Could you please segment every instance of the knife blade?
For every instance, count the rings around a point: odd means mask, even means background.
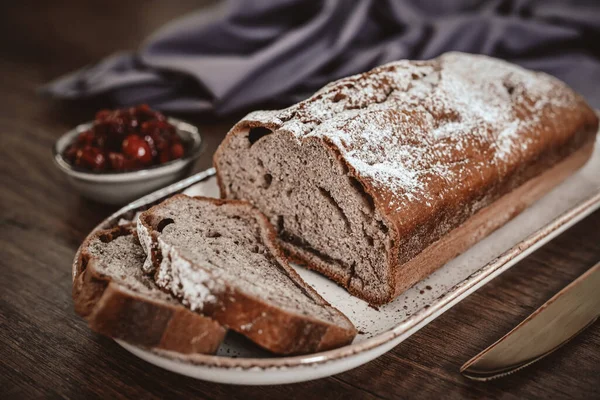
[[[598,263],[560,291],[508,333],[486,349],[465,363],[460,370],[463,375],[471,379],[484,381],[502,377],[517,371],[537,361],[556,350],[593,323],[600,316],[600,263]]]

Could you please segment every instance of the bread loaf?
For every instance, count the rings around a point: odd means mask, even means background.
[[[327,85],[310,98],[284,110],[252,112],[232,128],[213,158],[223,198],[247,200],[262,211],[276,228],[282,245],[293,257],[334,280],[354,294],[374,304],[385,303],[503,224],[581,166],[590,157],[598,126],[598,118],[581,97],[557,79],[491,58],[458,53],[449,53],[428,61],[399,61]]]
[[[143,250],[129,226],[121,226],[113,229],[100,231],[92,235],[83,245],[77,265],[73,285],[73,296],[76,312],[85,318],[93,330],[99,333],[144,347],[171,351],[183,354],[206,353],[215,353],[226,333],[225,329],[212,320],[189,310],[181,305],[177,299],[157,287],[151,279],[143,274],[141,268],[146,256]]]
[[[142,213],[138,220],[138,234],[151,262],[148,269],[159,286],[171,292],[193,311],[199,311],[227,327],[244,335],[267,350],[280,354],[300,354],[326,350],[350,343],[356,334],[356,329],[344,315],[331,306],[297,275],[282,256],[276,244],[275,232],[264,215],[247,203],[177,195]]]

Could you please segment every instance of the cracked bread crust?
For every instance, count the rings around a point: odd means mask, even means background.
[[[84,242],[76,268],[73,284],[73,296],[75,311],[87,321],[91,329],[101,334],[147,348],[166,350],[186,355],[201,353],[214,354],[224,338],[226,330],[213,320],[191,311],[179,304],[176,299],[164,293],[151,297],[124,283],[122,277],[106,273],[103,263],[107,261],[91,250],[91,246],[99,247],[120,237],[135,241],[131,226],[120,226],[115,228],[94,233]],[[136,243],[130,243],[130,250],[135,250],[133,246],[140,246]],[[141,259],[137,267],[142,268]]]
[[[280,249],[275,244],[277,236],[265,216],[246,202],[222,200],[202,197],[190,198],[185,195],[176,195],[143,213],[138,217],[138,232],[146,246],[147,254],[156,253],[152,258],[154,269],[154,278],[158,285],[169,291],[179,298],[189,307],[200,310],[223,325],[244,335],[263,348],[278,354],[304,354],[328,350],[351,343],[356,334],[356,329],[347,317],[329,304],[310,287],[288,264]],[[255,221],[258,226],[262,242],[273,261],[301,290],[310,300],[333,316],[330,321],[314,316],[288,310],[241,287],[213,269],[187,258],[181,249],[161,239],[161,231],[159,227],[169,213],[160,212],[178,201],[192,201],[219,207],[224,206]],[[207,221],[201,223],[197,221],[196,227],[209,226],[214,230],[223,229]],[[226,253],[225,249],[221,249],[220,254]],[[180,222],[175,218],[174,225]]]
[[[253,112],[233,127],[215,154],[214,161],[222,197],[249,200],[268,216],[275,226],[281,225],[280,238],[285,248],[310,267],[330,277],[356,295],[374,304],[386,303],[424,276],[418,270],[404,271],[404,265],[478,212],[581,149],[593,147],[598,125],[598,118],[582,98],[561,82],[545,74],[537,73],[491,58],[458,53],[448,53],[430,61],[401,61],[379,67],[369,72],[330,83],[307,100],[284,110]],[[313,180],[313,191],[326,190],[344,212],[330,228],[324,225],[320,236],[315,230],[321,219],[291,209],[302,209],[320,201],[318,197],[303,193],[310,201],[287,201],[284,195],[291,186],[301,185],[303,180]],[[345,197],[354,195],[373,205],[374,211],[366,213],[373,223],[350,217],[355,206],[344,203]],[[321,187],[316,178],[323,179],[322,168],[331,169],[331,175],[357,180],[358,186],[331,179],[328,187]],[[316,208],[321,217],[336,210],[323,201]],[[357,250],[345,259],[341,259],[353,249],[343,241],[353,235]],[[345,230],[344,221],[350,219],[351,234],[336,234]],[[382,239],[371,226],[381,222]],[[269,177],[269,183],[262,182],[256,171]],[[296,215],[301,215],[300,223],[287,222]],[[327,243],[329,237],[342,244]],[[306,163],[293,164],[295,157]],[[283,224],[278,224],[278,216],[283,216]],[[285,186],[296,177],[301,176],[291,185]],[[376,255],[385,260],[378,264]],[[301,225],[312,224],[311,230]]]

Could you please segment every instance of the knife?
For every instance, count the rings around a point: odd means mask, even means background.
[[[464,364],[460,370],[463,375],[471,379],[485,381],[508,375],[521,369],[539,360],[560,347],[593,323],[600,316],[600,262],[559,292],[508,333],[496,342]]]

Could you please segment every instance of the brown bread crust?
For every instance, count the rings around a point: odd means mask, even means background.
[[[305,354],[328,350],[351,343],[357,332],[353,324],[342,314],[349,326],[343,327],[308,316],[286,311],[259,298],[245,293],[233,287],[225,282],[225,290],[212,293],[217,298],[215,302],[205,304],[203,312],[224,326],[242,334],[269,351],[284,355]],[[286,273],[314,299],[318,299],[323,307],[332,307],[329,303],[322,299],[312,287],[304,282],[300,276],[289,265],[280,248],[276,245],[277,235],[265,216],[247,202],[200,197],[195,197],[200,201],[210,202],[216,205],[227,203],[240,207],[240,213],[250,214],[259,222],[263,241]],[[149,234],[152,249],[158,249],[158,239],[160,234],[155,228],[156,221],[152,213],[159,207],[184,195],[175,195],[164,202],[142,213],[138,220],[138,235],[143,236],[140,224]],[[153,262],[157,276],[161,267],[159,258],[154,257]]]
[[[317,142],[345,167],[347,174],[359,182],[389,229],[387,259],[388,288],[384,296],[349,284],[345,278],[336,273],[317,257],[286,240],[280,242],[293,258],[322,273],[348,289],[351,293],[374,304],[386,303],[509,220],[511,218],[499,218],[468,240],[438,256],[426,257],[431,263],[425,265],[413,260],[473,217],[529,181],[563,162],[571,167],[567,173],[572,173],[589,158],[598,129],[598,118],[582,98],[561,82],[547,75],[524,70],[501,61],[479,56],[451,53],[429,61],[403,61],[382,66],[363,74],[339,80],[326,86],[309,99],[284,110],[251,113],[232,128],[215,154],[214,163],[222,196],[226,198],[236,197],[229,189],[231,181],[225,182],[227,164],[222,161],[235,137],[248,134],[250,128],[266,128],[274,135],[289,135],[303,146]],[[427,179],[412,187],[401,184],[403,176],[388,184],[361,164],[394,165],[394,156],[404,156],[398,151],[412,147],[422,152],[417,156],[408,158]],[[478,89],[489,104],[497,104],[501,118],[491,115],[475,115],[477,107],[463,104],[462,97],[474,98],[468,90],[463,93],[453,91],[452,83],[457,80],[470,84],[469,89]],[[563,180],[546,175],[546,183],[540,183],[545,189],[519,203],[510,214],[515,215]],[[434,171],[441,165],[448,173],[457,173],[456,165],[464,166],[465,175],[449,186],[445,177]],[[446,129],[455,135],[437,136],[430,132]],[[376,140],[371,139],[362,132],[375,132]],[[390,133],[378,135],[390,127],[398,128]],[[513,122],[516,127],[512,133],[505,129]],[[471,135],[472,126],[481,130]],[[572,156],[580,162],[567,162]],[[235,182],[241,185],[251,185],[247,182]],[[436,78],[418,86],[431,77]]]
[[[119,236],[132,234],[129,227],[122,226],[107,230],[96,232],[84,242],[76,268],[73,284],[73,296],[75,311],[87,320],[91,329],[101,334],[147,348],[167,350],[183,354],[205,353],[214,354],[225,336],[226,330],[214,321],[177,304],[172,304],[145,297],[113,281],[111,277],[98,272],[97,266],[103,261],[91,255],[87,248],[92,241],[102,236],[111,240]]]

